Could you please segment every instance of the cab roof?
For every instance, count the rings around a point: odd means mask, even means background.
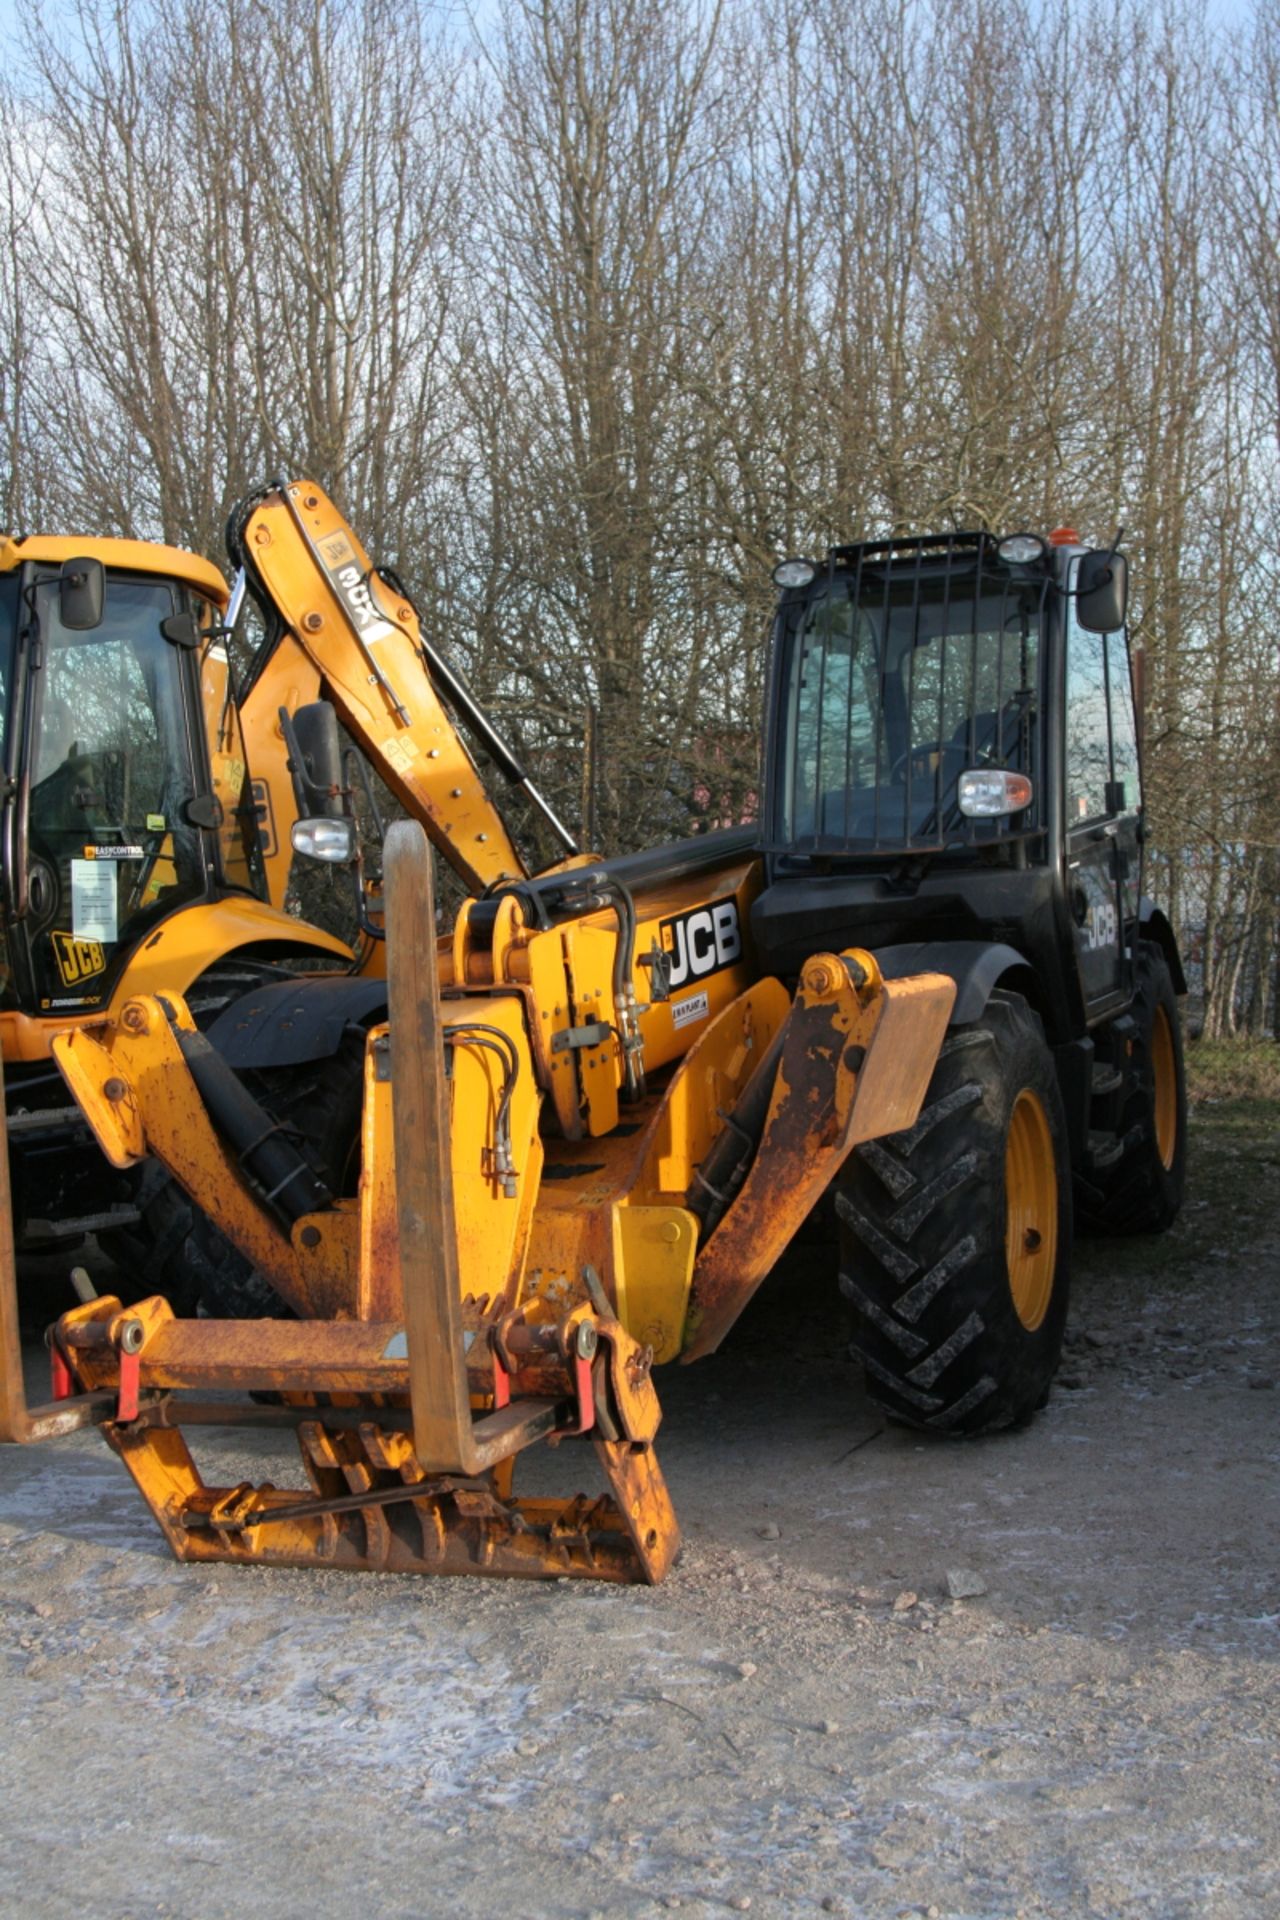
[[[166,577],[205,595],[223,609],[228,602],[228,588],[220,572],[209,562],[187,550],[158,543],[115,538],[80,536],[11,536],[0,533],[0,575],[11,572],[27,561],[57,566],[69,559],[88,557],[99,559],[107,569]]]

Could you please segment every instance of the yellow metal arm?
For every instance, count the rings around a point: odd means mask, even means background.
[[[239,539],[258,589],[269,599],[286,631],[248,689],[241,711],[256,770],[279,783],[285,764],[277,714],[320,696],[330,699],[344,727],[410,816],[421,822],[431,840],[472,891],[526,874],[524,863],[433,683],[417,613],[410,602],[381,579],[355,533],[322,488],[302,480],[270,492],[249,512]],[[528,789],[521,771],[508,756],[504,770]]]

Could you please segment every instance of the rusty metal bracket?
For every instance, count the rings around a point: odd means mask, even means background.
[[[552,1035],[551,1048],[553,1053],[594,1048],[601,1045],[612,1036],[614,1029],[610,1023],[598,1021],[558,1030]]]
[[[781,1053],[759,1146],[739,1191],[698,1255],[694,1271],[685,1362],[713,1353],[856,1144],[914,1125],[935,1064],[955,997],[955,983],[943,975],[922,974],[902,981],[884,982],[871,954],[854,948],[845,954],[816,954],[806,964],[782,1034]]]

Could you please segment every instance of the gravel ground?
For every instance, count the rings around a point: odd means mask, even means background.
[[[843,1324],[808,1256],[792,1257],[720,1357],[659,1376],[666,1414],[660,1449],[687,1540],[673,1577],[658,1591],[177,1567],[115,1460],[94,1436],[0,1455],[0,1910],[22,1916],[326,1917],[759,1915],[1134,1916],[1228,1920],[1280,1912],[1280,1732],[1277,1460],[1280,1456],[1280,1156],[1273,1111],[1230,1108],[1197,1117],[1191,1207],[1163,1241],[1085,1244],[1077,1259],[1073,1329],[1058,1391],[1029,1431],[976,1444],[932,1444],[882,1425],[843,1354]],[[207,1449],[226,1480],[282,1474],[257,1435],[227,1432]],[[62,1304],[60,1271],[23,1275],[32,1332]]]

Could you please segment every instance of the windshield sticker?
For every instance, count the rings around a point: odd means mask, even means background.
[[[166,815],[150,812],[146,817],[146,828],[148,832],[154,832],[163,833],[166,828]]]
[[[707,991],[701,991],[671,1003],[672,1020],[675,1028],[679,1029],[692,1021],[705,1019],[710,1011]]]
[[[43,1000],[41,1004],[45,1007],[54,1009],[78,1007],[98,1004],[101,995],[87,995],[64,997],[55,997],[50,1000]]]
[[[262,856],[269,859],[277,853],[278,847],[270,790],[265,780],[255,779],[250,782],[250,792],[253,804],[252,811],[256,821]]]
[[[118,938],[118,912],[116,876],[112,865],[99,859],[71,859],[73,937],[113,944]]]
[[[141,845],[129,844],[86,846],[84,850],[84,860],[89,861],[140,860],[146,858],[146,851]]]
[[[70,988],[104,971],[106,966],[105,950],[101,942],[94,939],[78,938],[67,931],[53,931],[49,935],[62,985]]]

